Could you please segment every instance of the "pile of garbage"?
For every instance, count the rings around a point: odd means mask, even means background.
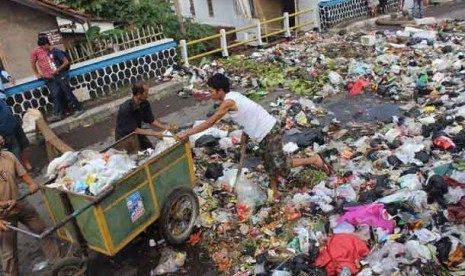
[[[347,92],[351,95],[357,95],[364,92],[370,92],[396,100],[409,100],[418,93],[424,95],[433,92],[438,95],[451,88],[457,81],[457,73],[463,70],[463,62],[465,53],[461,47],[464,39],[462,32],[464,27],[463,22],[429,20],[435,26],[407,27],[401,31],[380,31],[376,33],[352,33],[340,36],[324,33],[307,33],[302,37],[290,42],[281,43],[273,47],[260,50],[249,55],[239,55],[211,62],[204,60],[199,67],[185,68],[177,73],[183,77],[188,86],[179,95],[185,97],[192,96],[200,101],[210,98],[206,90],[195,91],[191,88],[202,88],[207,77],[216,72],[226,72],[236,86],[244,89],[249,97],[257,100],[277,89],[285,89],[297,95],[325,97],[340,93]]]
[[[73,151],[69,151],[51,161],[47,169],[47,176],[55,181],[46,186],[53,188],[59,188],[79,194],[85,194],[91,196],[97,195],[126,175],[138,166],[143,164],[176,143],[175,138],[165,137],[159,141],[154,149],[150,148],[140,151],[135,154],[128,154],[126,150],[117,150],[112,148],[102,153],[94,150]],[[172,136],[168,131],[164,134]]]
[[[190,71],[191,84],[199,86],[206,77],[218,71],[227,74],[237,87],[272,93],[271,87],[289,90],[302,97],[286,96],[277,98],[270,107],[271,113],[279,119],[286,131],[284,149],[290,155],[303,158],[317,151],[332,162],[337,173],[328,177],[322,173],[308,168],[294,168],[290,177],[281,183],[278,202],[269,188],[269,181],[256,154],[258,145],[251,142],[247,147],[246,170],[236,182],[240,131],[226,119],[203,133],[191,138],[198,182],[196,189],[201,205],[198,233],[193,234],[189,242],[203,246],[209,251],[219,270],[228,275],[460,275],[465,272],[465,142],[465,51],[464,22],[455,21],[422,28],[408,28],[399,32],[387,31],[376,33],[373,45],[364,45],[358,41],[364,34],[333,35],[312,33],[290,43],[284,43],[249,55],[211,63]],[[375,122],[341,124],[338,120],[322,123],[328,112],[320,105],[322,97],[347,92],[347,100],[362,93],[374,93],[398,101],[403,114],[393,117],[389,123]]]

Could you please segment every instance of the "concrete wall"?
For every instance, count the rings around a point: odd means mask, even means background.
[[[171,38],[158,41],[139,46],[129,49],[72,65],[70,72],[70,82],[76,96],[81,101],[92,100],[113,95],[123,88],[139,80],[146,80],[150,79],[161,78],[164,73],[176,63],[176,44]],[[37,80],[32,77],[20,80],[15,86],[6,89],[7,103],[12,109],[13,113],[21,116],[30,108],[36,108],[46,114],[50,113],[53,107],[53,102],[49,91],[42,80]]]
[[[36,46],[37,38],[39,32],[58,28],[54,17],[44,13],[7,0],[0,0],[0,53],[6,61],[6,63],[9,68],[11,74],[17,79],[32,75],[30,67],[29,56],[31,49]]]
[[[196,22],[216,26],[235,27],[243,25],[244,20],[249,20],[251,19],[246,19],[237,13],[234,1],[230,0],[212,0],[213,10],[214,15],[212,18],[209,14],[207,0],[194,0],[195,16]],[[182,16],[190,18],[193,16],[190,12],[190,1],[186,0],[180,1]],[[246,5],[249,15],[250,13],[250,6]]]

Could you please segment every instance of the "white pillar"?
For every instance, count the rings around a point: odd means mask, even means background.
[[[181,52],[182,58],[184,61],[184,66],[188,67],[189,65],[188,56],[187,45],[186,40],[182,39],[184,40],[180,40]]]
[[[221,37],[220,38],[220,43],[222,50],[222,55],[223,57],[227,57],[229,56],[227,44],[226,33],[225,29],[221,29],[220,32]]]
[[[283,20],[283,29],[285,30],[284,35],[287,38],[291,36],[289,20],[289,14],[288,12],[284,12],[283,15],[284,19]]]

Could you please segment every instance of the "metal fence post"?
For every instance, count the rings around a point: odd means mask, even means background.
[[[284,12],[283,15],[284,19],[283,20],[283,29],[285,30],[284,35],[287,38],[291,36],[289,20],[289,14],[288,12]]]
[[[182,59],[184,60],[184,66],[188,67],[189,65],[188,56],[187,45],[186,40],[182,39],[184,40],[180,40],[181,52]]]
[[[220,32],[221,37],[220,38],[220,43],[222,50],[222,55],[223,57],[227,57],[229,56],[227,44],[226,33],[225,29],[221,29]]]

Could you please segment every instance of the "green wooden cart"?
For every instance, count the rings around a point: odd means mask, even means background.
[[[43,238],[56,231],[60,238],[112,257],[116,254],[142,232],[158,220],[161,231],[167,242],[174,244],[182,243],[189,238],[199,211],[198,199],[192,189],[195,184],[195,177],[192,157],[190,147],[187,139],[177,143],[160,154],[151,158],[104,191],[96,197],[79,194],[60,189],[47,187],[53,180],[40,187],[49,213],[54,226],[43,233],[38,235],[13,227],[9,227],[15,230],[39,238]],[[139,148],[136,135],[131,134],[114,144],[109,148],[124,149],[131,153],[135,153]],[[77,268],[76,261],[65,260],[63,264],[55,269],[54,275],[74,275],[71,270],[82,271],[82,260]]]

